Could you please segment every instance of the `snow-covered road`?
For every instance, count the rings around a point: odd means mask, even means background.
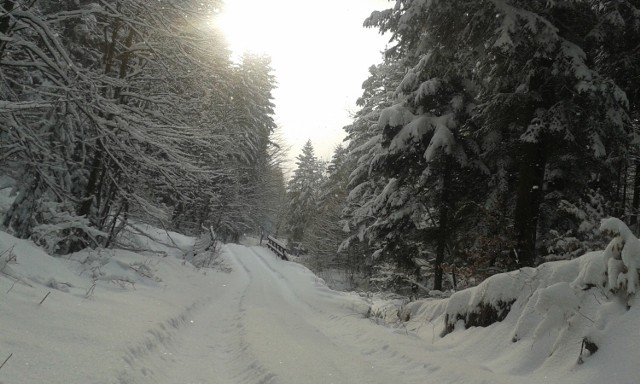
[[[595,289],[584,292],[576,282],[577,292],[584,296],[580,310],[540,312],[532,303],[551,284],[554,289],[574,280],[600,253],[595,252],[581,260],[545,265],[524,275],[526,288],[505,320],[485,328],[458,329],[444,338],[438,336],[444,325],[442,313],[451,300],[417,301],[407,305],[411,319],[388,328],[367,317],[371,304],[357,294],[333,291],[301,264],[279,260],[267,248],[225,244],[214,268],[198,269],[182,258],[196,239],[172,233],[146,226],[140,227],[160,243],[142,235],[133,244],[138,248],[150,250],[141,253],[112,249],[85,250],[62,258],[49,256],[31,242],[0,233],[0,325],[0,384],[234,384],[375,383],[466,384],[500,383],[593,384],[637,384],[640,371],[637,364],[638,306],[629,307]],[[472,290],[460,291],[456,303],[461,310],[477,294],[505,295],[501,282],[518,282],[511,273],[488,280]],[[596,336],[601,350],[578,365],[584,334]]]
[[[435,350],[422,340],[402,330],[396,330],[377,325],[365,317],[369,306],[356,295],[331,291],[304,267],[276,259],[273,254],[264,248],[229,245],[223,249],[223,257],[233,270],[229,274],[215,273],[219,290],[213,299],[196,312],[193,318],[174,340],[169,348],[158,350],[157,356],[150,356],[140,361],[148,367],[139,367],[142,372],[149,371],[148,382],[173,384],[182,383],[281,383],[285,384],[328,383],[514,383],[514,377],[495,374],[486,368],[469,363],[459,356],[448,356],[445,352]],[[516,382],[523,383],[523,377],[518,377]]]

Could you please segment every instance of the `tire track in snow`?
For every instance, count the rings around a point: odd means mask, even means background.
[[[175,319],[170,319],[165,326],[161,327],[171,333],[170,337],[161,338],[161,342],[150,343],[146,340],[128,352],[126,356],[128,367],[119,374],[117,384],[138,384],[142,383],[169,384],[278,384],[275,375],[262,366],[257,358],[251,353],[249,344],[245,337],[246,331],[244,324],[246,316],[244,304],[253,281],[253,275],[234,253],[232,247],[224,246],[223,256],[235,267],[230,274],[213,271],[207,274],[217,281],[218,295],[214,295],[208,303],[197,306],[197,311],[190,309],[182,313]]]
[[[348,312],[346,316],[351,316],[364,319],[370,308],[369,304],[365,303],[359,296],[357,300],[359,303],[359,309],[354,303],[354,299],[344,299],[351,294],[334,291],[327,287],[324,281],[315,275],[309,270],[301,265],[294,262],[286,262],[279,259],[270,251],[261,247],[252,247],[248,249],[255,254],[260,262],[275,276],[275,280],[280,287],[288,292],[296,298],[296,302],[291,304],[300,304],[317,313],[331,319],[340,319],[345,317],[345,314],[339,314],[337,310],[342,311],[346,309]],[[306,298],[292,288],[297,284],[273,266],[277,263],[280,264],[280,267],[287,267],[296,266],[298,270],[293,272],[304,274],[307,280],[302,282],[307,285],[312,285],[312,289],[307,292]],[[325,304],[329,306],[329,309],[323,307],[319,304]],[[344,305],[337,305],[341,300]],[[314,279],[313,283],[308,279]]]
[[[433,361],[433,352],[427,349],[424,341],[412,334],[398,329],[394,330],[356,316],[340,316],[311,303],[312,299],[329,298],[336,298],[339,293],[328,290],[323,293],[320,286],[312,292],[318,297],[302,297],[294,288],[293,282],[282,272],[274,268],[273,264],[279,261],[276,257],[259,252],[254,248],[249,248],[271,275],[280,292],[284,292],[283,298],[296,298],[287,302],[292,305],[301,304],[312,311],[307,313],[312,316],[323,315],[327,320],[306,317],[305,320],[312,330],[319,333],[329,341],[331,346],[336,349],[346,349],[353,353],[352,359],[361,359],[375,371],[391,374],[396,378],[400,377],[407,378],[407,382],[423,382],[443,370],[439,360],[444,360],[451,364],[444,378],[439,375],[437,382],[441,384],[466,382],[469,378],[467,372],[459,369],[460,363],[465,364],[459,357],[437,358],[438,363]],[[492,376],[490,371],[482,367],[475,367],[474,383],[493,382],[494,379],[480,379],[488,374]],[[380,380],[384,375],[378,375],[367,381],[373,383],[386,381]],[[442,357],[440,351],[435,353]],[[402,343],[398,344],[398,338]]]
[[[391,382],[413,383],[464,384],[527,382],[518,377],[497,375],[457,357],[447,355],[413,335],[381,326],[350,312],[347,306],[348,297],[315,283],[308,271],[288,263],[277,265],[278,261],[265,252],[236,245],[224,246],[223,257],[234,267],[231,274],[210,273],[220,287],[220,293],[195,313],[193,324],[187,323],[170,342],[162,355],[162,347],[156,351],[154,361],[150,362],[148,356],[141,359],[147,362],[132,380],[120,383],[189,384],[341,384],[387,384]]]
[[[392,348],[388,343],[378,342],[379,347],[370,347],[374,340],[367,338],[365,332],[356,332],[357,337],[354,340],[353,346],[365,344],[370,346],[357,352],[374,367],[377,366],[382,368],[386,371],[402,375],[412,371],[421,376],[437,371],[440,368],[431,366],[430,364],[417,362],[401,351]],[[261,254],[253,248],[249,249],[257,256],[259,261],[277,278],[275,280],[281,289],[291,293],[296,298],[298,302],[315,311],[317,314],[326,315],[327,311],[311,304],[309,300],[303,299],[292,287],[292,282],[284,274],[277,270],[266,260],[266,256]],[[339,329],[341,325],[344,325],[346,317],[337,315],[329,314],[328,318],[335,327]],[[334,338],[323,332],[321,333],[329,339],[334,340]],[[338,339],[344,340],[345,335],[341,335]],[[312,327],[321,332],[317,326]],[[357,319],[360,323],[365,319]],[[273,260],[278,261],[274,256]],[[361,329],[359,326],[354,328]]]
[[[284,296],[291,299],[290,302],[293,305],[300,304],[319,313],[323,314],[327,312],[311,304],[309,300],[305,300],[292,288],[294,284],[279,271],[272,266],[261,254],[253,248],[248,248],[257,258],[257,259],[273,277],[273,281],[275,281],[279,288],[280,292],[284,294]],[[274,260],[278,260],[274,255]]]
[[[334,300],[326,303],[328,307],[324,309],[316,305],[323,295],[307,276],[294,283],[284,272],[305,272],[290,270],[280,271],[274,268],[268,259],[270,255],[263,255],[251,248],[245,248],[241,250],[245,266],[255,278],[246,301],[250,312],[247,318],[247,335],[252,353],[261,357],[262,365],[277,373],[278,382],[296,384],[300,382],[317,383],[387,383],[394,380],[377,362],[372,363],[371,358],[352,346],[347,346],[326,332],[326,327],[341,326],[340,322],[330,320],[339,317],[330,314],[331,309],[345,309],[337,304],[339,294],[326,295]],[[286,262],[282,266],[292,266]],[[298,288],[302,289],[301,293],[296,292]]]
[[[126,384],[138,382],[137,376],[141,375],[145,377],[154,375],[154,370],[145,365],[145,361],[151,356],[171,347],[188,322],[201,307],[207,304],[200,300],[196,300],[175,316],[146,331],[142,340],[129,346],[122,357],[125,363],[126,368],[121,370],[117,375],[118,384]]]
[[[251,384],[278,384],[277,376],[262,365],[260,361],[250,352],[250,345],[246,337],[247,333],[246,327],[244,324],[247,314],[246,305],[247,295],[254,281],[253,275],[246,265],[237,254],[232,251],[236,247],[229,244],[228,248],[229,252],[234,258],[233,262],[241,268],[249,281],[248,281],[238,302],[237,311],[238,315],[235,319],[236,336],[240,339],[240,348],[236,351],[235,355],[231,360],[235,366],[232,370],[233,373],[232,378],[234,383]]]

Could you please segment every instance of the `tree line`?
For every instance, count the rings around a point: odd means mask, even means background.
[[[323,237],[330,261],[390,283],[400,278],[407,285],[444,289],[472,283],[495,272],[536,265],[548,260],[569,259],[603,246],[597,230],[601,218],[619,216],[637,230],[640,201],[640,165],[638,133],[640,113],[640,4],[636,1],[592,1],[462,0],[445,1],[397,0],[390,9],[373,12],[364,24],[392,37],[380,63],[371,67],[353,123],[346,127],[346,145],[337,149],[320,191],[315,193],[316,221],[307,225],[307,242],[312,245],[314,237]],[[298,197],[294,193],[291,208],[295,211]]]
[[[271,201],[285,187],[279,164],[283,152],[273,139],[274,129],[272,91],[275,85],[268,57],[245,55],[239,63],[234,62],[221,34],[211,23],[222,6],[221,1],[129,0],[92,1],[2,0],[0,4],[0,171],[16,180],[16,199],[5,216],[3,225],[18,237],[31,238],[61,255],[89,246],[111,246],[125,227],[138,220],[152,221],[186,233],[198,233],[203,226],[212,226],[221,237],[231,239],[258,225],[273,213]]]

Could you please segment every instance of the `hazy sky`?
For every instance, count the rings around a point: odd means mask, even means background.
[[[362,82],[367,78],[368,67],[381,61],[381,53],[388,39],[379,35],[377,30],[362,28],[363,21],[373,11],[390,7],[388,0],[328,0],[311,2],[296,0],[226,0],[224,12],[219,21],[220,26],[227,36],[231,48],[236,54],[246,50],[270,55],[278,84],[274,94],[276,109],[276,120],[286,141],[291,145],[290,158],[296,158],[307,139],[311,139],[318,156],[329,159],[335,146],[345,137],[342,127],[350,122],[350,114],[356,110],[355,102],[360,95]]]

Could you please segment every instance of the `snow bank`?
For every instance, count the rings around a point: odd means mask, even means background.
[[[369,317],[378,322],[380,321],[384,324],[392,324],[402,320],[402,308],[406,305],[408,300],[404,297],[394,294],[375,293],[366,298],[370,304]]]
[[[437,339],[436,344],[446,345],[454,350],[458,349],[471,359],[476,359],[490,368],[516,374],[539,372],[552,372],[563,379],[555,382],[590,382],[636,383],[639,376],[637,341],[640,336],[640,309],[635,294],[639,286],[640,242],[622,221],[612,218],[603,220],[601,230],[612,233],[614,238],[604,251],[591,252],[574,260],[545,263],[537,268],[525,268],[512,272],[493,276],[477,286],[455,293],[448,299],[415,301],[403,307],[399,313],[404,326],[428,339]]]
[[[619,220],[609,219],[601,227],[614,237],[605,251],[593,252],[574,260],[555,262],[492,277],[477,287],[453,294],[450,298],[404,303],[401,297],[363,297],[358,294],[331,291],[323,281],[302,265],[281,261],[263,247],[224,246],[220,256],[234,268],[230,273],[196,268],[184,260],[166,255],[177,254],[195,240],[141,225],[139,238],[129,239],[154,250],[135,253],[122,250],[88,250],[60,258],[49,256],[34,244],[0,232],[0,294],[2,298],[0,345],[0,383],[165,383],[188,382],[268,382],[301,383],[313,372],[310,382],[390,382],[392,377],[408,383],[491,383],[638,384],[639,373],[637,341],[640,336],[640,308],[634,295],[638,288],[638,240]],[[398,322],[403,328],[387,330],[364,318],[368,314],[389,323]],[[492,309],[502,319],[489,324],[470,324]],[[350,379],[334,379],[331,374]]]
[[[30,241],[16,238],[0,231],[0,293],[2,297],[0,315],[0,364],[9,358],[0,371],[0,383],[93,383],[98,378],[114,378],[112,382],[127,383],[130,372],[141,369],[137,362],[148,354],[166,351],[168,345],[181,328],[188,326],[194,312],[211,298],[217,285],[202,272],[176,258],[162,255],[178,252],[174,248],[163,245],[172,243],[160,230],[144,227],[145,233],[154,235],[160,243],[153,242],[147,236],[141,236],[155,252],[143,254],[122,250],[86,250],[62,258],[50,256]],[[179,245],[185,246],[194,240],[172,235]]]
[[[195,243],[195,238],[178,233],[157,228],[147,224],[141,223],[130,223],[119,239],[120,244],[133,250],[159,254],[167,256],[168,255],[180,258],[186,253],[192,249]]]

